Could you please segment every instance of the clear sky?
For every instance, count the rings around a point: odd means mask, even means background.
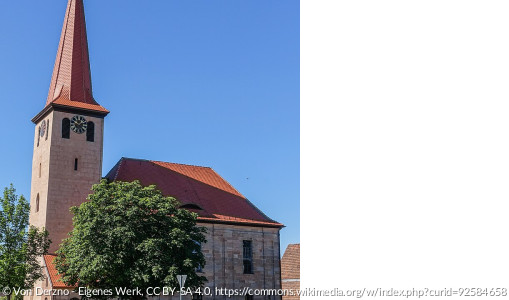
[[[94,98],[111,112],[105,123],[103,175],[122,157],[140,158],[212,167],[268,216],[287,225],[281,232],[282,252],[289,243],[300,243],[299,188],[299,69],[299,0],[215,0],[211,1],[153,0],[147,1],[85,0],[85,4]],[[29,198],[34,125],[29,121],[44,107],[61,31],[67,0],[0,1],[0,87],[2,142],[0,146],[0,188],[13,183],[19,192]]]

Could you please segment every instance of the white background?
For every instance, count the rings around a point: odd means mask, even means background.
[[[509,1],[347,1],[301,0],[301,248],[301,287],[326,288],[458,288],[462,287],[509,288],[509,221],[508,215],[509,192]]]

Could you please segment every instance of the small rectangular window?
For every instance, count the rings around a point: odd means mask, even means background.
[[[253,274],[252,254],[252,241],[248,240],[244,240],[243,243],[243,266],[244,274]]]
[[[77,171],[78,169],[78,158],[75,158],[74,165],[74,170]]]

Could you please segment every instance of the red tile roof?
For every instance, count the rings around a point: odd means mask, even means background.
[[[68,3],[56,59],[47,100],[46,107],[53,103],[78,108],[83,108],[103,112],[108,112],[94,100],[92,93],[92,87],[87,39],[83,0],[69,0]]]
[[[73,288],[68,286],[61,281],[61,275],[59,275],[53,262],[54,258],[55,259],[56,255],[44,255],[44,260],[47,267],[47,268],[52,285],[53,288]]]
[[[155,161],[151,162],[162,167],[179,173],[183,175],[193,179],[204,183],[214,187],[225,191],[240,197],[244,197],[228,183],[210,168],[188,165]]]
[[[193,204],[203,209],[190,209],[199,214],[199,221],[208,222],[271,227],[283,227],[283,225],[269,218],[258,209],[211,168],[172,163],[125,158],[122,158],[105,177],[111,181],[123,181],[130,182],[138,179],[143,186],[154,185],[165,195],[174,197],[183,204]]]
[[[281,272],[282,280],[289,279],[300,279],[300,244],[289,244],[281,260]]]

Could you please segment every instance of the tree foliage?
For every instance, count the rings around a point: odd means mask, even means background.
[[[66,284],[98,289],[115,289],[115,287],[140,288],[143,292],[148,287],[178,287],[176,275],[187,274],[186,287],[200,287],[206,279],[196,273],[196,269],[206,263],[199,244],[206,242],[204,235],[205,228],[196,226],[196,214],[179,208],[177,199],[163,196],[154,186],[142,187],[138,181],[129,183],[125,182],[108,183],[105,179],[98,184],[93,186],[93,194],[89,195],[88,200],[77,207],[72,207],[74,227],[57,252],[56,267]],[[130,298],[119,294],[119,298]]]
[[[15,192],[15,188],[11,185],[9,188],[5,188],[3,195],[0,200],[0,286],[4,288],[9,287],[12,293],[15,288],[28,289],[32,288],[35,282],[43,277],[43,269],[40,260],[43,254],[46,254],[49,248],[50,242],[48,238],[48,232],[44,229],[38,229],[32,226],[29,227],[29,219],[30,207],[28,202],[22,195],[18,197]]]

